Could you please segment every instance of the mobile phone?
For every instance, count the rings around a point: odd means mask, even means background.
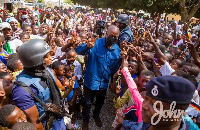
[[[11,12],[12,12],[13,8],[12,3],[4,3],[4,9],[10,10],[8,11]]]

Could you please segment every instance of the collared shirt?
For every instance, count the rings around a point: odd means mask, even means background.
[[[22,33],[24,31],[20,28],[19,28],[14,32],[13,32],[12,36],[18,38],[19,38],[20,33]]]
[[[104,90],[108,88],[108,86],[110,79],[116,73],[119,68],[120,64],[120,49],[118,45],[117,44],[113,44],[113,46],[109,49],[107,48],[106,41],[105,37],[103,38],[99,38],[95,43],[94,47],[90,49],[87,48],[87,44],[83,44],[79,46],[78,47],[76,50],[77,53],[81,55],[87,55],[88,53],[88,59],[85,73],[84,80],[85,86],[92,90]]]

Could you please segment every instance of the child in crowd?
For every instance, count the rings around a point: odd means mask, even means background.
[[[8,127],[6,128],[10,129],[18,122],[27,122],[26,117],[26,116],[23,111],[14,105],[10,104],[9,104],[2,106],[0,110],[0,114],[1,118],[0,119],[0,125],[3,127]]]
[[[55,44],[57,45],[57,49],[55,53],[55,56],[54,57],[58,59],[60,59],[64,54],[65,53],[61,51],[62,46],[64,45],[64,41],[62,37],[56,37],[55,40]]]
[[[74,124],[76,120],[76,118],[80,118],[80,97],[81,93],[78,82],[77,81],[76,76],[73,76],[74,70],[74,66],[69,67],[71,66],[69,65],[65,65],[65,73],[66,71],[65,75],[67,79],[68,78],[70,80],[71,80],[75,81],[74,88],[70,93],[67,98],[67,100],[69,103],[69,111],[72,115],[73,114],[72,120],[72,124]]]
[[[25,25],[23,29],[23,32],[27,33],[29,36],[29,38],[32,32],[32,29],[30,25]]]
[[[20,40],[24,43],[30,39],[30,35],[28,33],[24,32],[22,32],[21,34],[20,32],[19,38],[20,36]]]
[[[62,83],[63,87],[64,88],[60,88],[61,91],[63,91],[67,88],[64,87],[67,86],[65,87],[69,86],[69,82],[68,81],[65,77],[65,66],[62,62],[58,61],[54,61],[56,62],[53,62],[52,66],[51,66],[55,74],[56,78],[58,78],[58,80]]]
[[[13,53],[14,54],[10,54],[8,57],[8,61],[9,60],[13,58],[19,58],[18,55],[18,53]]]
[[[0,72],[7,72],[8,71],[6,66],[1,60],[0,62]]]
[[[7,65],[8,68],[11,72],[14,78],[16,79],[16,77],[20,72],[21,74],[22,69],[23,71],[23,66],[20,60],[18,59],[20,58],[11,58],[13,59],[9,59]]]
[[[82,71],[81,64],[77,61],[76,60],[76,55],[77,55],[75,50],[73,48],[69,48],[66,50],[65,57],[66,55],[66,60],[61,61],[68,64],[66,65],[68,65],[73,68],[74,65],[73,77],[74,76],[75,76],[78,82],[79,81],[80,81],[82,77]]]
[[[122,89],[121,89],[119,85],[116,89],[116,96],[113,101],[116,109],[119,109],[118,112],[122,117],[125,117],[125,112],[128,109],[130,109],[126,112],[126,119],[132,120],[133,121],[137,121],[137,116],[133,113],[135,112],[131,112],[132,109],[131,109],[128,108],[132,107],[133,105],[135,106],[135,103],[131,93],[129,89],[126,90],[126,91],[121,98],[119,96]],[[147,82],[154,78],[154,73],[148,70],[143,70],[140,74],[140,75],[138,79],[137,88],[144,99],[146,92],[145,86]],[[121,125],[117,123],[117,117],[118,119],[117,115],[114,121],[112,126],[115,128],[117,128],[121,127]],[[130,115],[128,118],[127,115]],[[131,72],[130,70],[129,68],[129,72]],[[133,111],[135,111],[135,109],[133,109]]]
[[[4,37],[2,36],[0,36],[0,61],[1,61],[6,65],[7,64],[8,52],[3,49],[4,39]]]

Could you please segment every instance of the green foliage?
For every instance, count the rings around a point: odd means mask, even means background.
[[[39,3],[44,3],[44,0],[38,0]]]
[[[179,2],[182,0],[71,0],[75,3],[77,3],[83,5],[89,5],[93,8],[109,8],[118,9],[133,10],[133,9],[137,11],[139,10],[143,10],[147,12],[152,14],[163,13],[180,13]],[[192,8],[196,5],[198,0],[185,0],[185,4],[188,11],[189,12],[190,12]]]
[[[70,5],[74,4],[73,3],[73,1],[69,0],[65,0],[64,3],[66,3]]]

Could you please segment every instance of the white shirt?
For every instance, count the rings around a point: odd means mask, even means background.
[[[167,61],[160,69],[161,70],[159,70],[162,75],[162,76],[171,75],[175,70],[171,68],[171,67]]]
[[[14,40],[8,42],[10,46],[10,48],[12,52],[12,53],[16,53],[16,49],[24,43],[22,41],[18,39],[14,39]]]
[[[57,49],[54,57],[56,58],[61,57],[66,53],[64,52],[62,52],[61,49],[63,47],[57,47]]]

